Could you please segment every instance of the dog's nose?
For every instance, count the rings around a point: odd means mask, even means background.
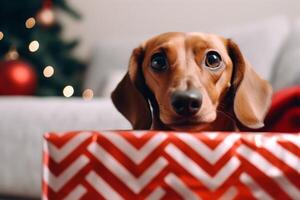
[[[171,101],[172,106],[175,112],[180,115],[185,116],[191,116],[196,114],[199,110],[201,106],[202,102],[202,97],[201,93],[196,90],[189,90],[185,91],[176,91],[172,94]]]

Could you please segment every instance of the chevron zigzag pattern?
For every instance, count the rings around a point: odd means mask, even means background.
[[[81,132],[54,133],[47,133],[44,137],[43,162],[43,178],[42,199],[47,200],[80,200],[103,199],[114,200],[123,199],[127,200],[138,199],[156,200],[163,199],[175,199],[199,200],[214,199],[218,200],[245,199],[260,199],[264,200],[273,199],[300,199],[300,134],[288,134],[217,132],[188,133],[170,132],[142,131]]]

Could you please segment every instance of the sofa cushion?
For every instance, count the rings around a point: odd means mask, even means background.
[[[277,90],[291,86],[298,85],[300,85],[300,18],[298,18],[293,24],[291,32],[289,37],[283,49],[282,53],[278,56],[278,61],[274,67],[273,75],[272,80],[272,84],[275,90]]]

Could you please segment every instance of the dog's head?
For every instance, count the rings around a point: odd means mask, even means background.
[[[259,128],[263,126],[263,121],[270,105],[272,89],[268,83],[257,75],[243,55],[238,47],[232,40],[223,38],[212,34],[196,33],[165,33],[149,40],[133,50],[129,64],[128,72],[113,92],[112,97],[113,102],[117,108],[131,123],[134,129],[150,129],[153,119],[157,119],[166,127],[176,130],[206,130],[207,125],[214,122],[221,111],[231,109],[234,114],[236,119],[246,126],[252,128]]]

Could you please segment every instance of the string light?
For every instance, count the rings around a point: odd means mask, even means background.
[[[26,28],[30,29],[34,27],[36,23],[36,22],[35,18],[31,17],[27,19],[25,23]]]
[[[70,85],[68,85],[64,87],[63,91],[63,95],[66,97],[71,97],[74,93],[74,88]]]
[[[49,77],[53,76],[54,72],[54,68],[51,66],[46,66],[43,71],[43,75],[47,78],[51,78]]]
[[[84,91],[82,95],[84,100],[92,100],[94,95],[93,90],[89,89],[88,89],[84,90]]]
[[[0,32],[0,40],[2,40],[4,36],[3,32],[1,30]]]
[[[33,41],[29,44],[29,51],[32,52],[36,52],[39,48],[39,42],[35,40]]]

